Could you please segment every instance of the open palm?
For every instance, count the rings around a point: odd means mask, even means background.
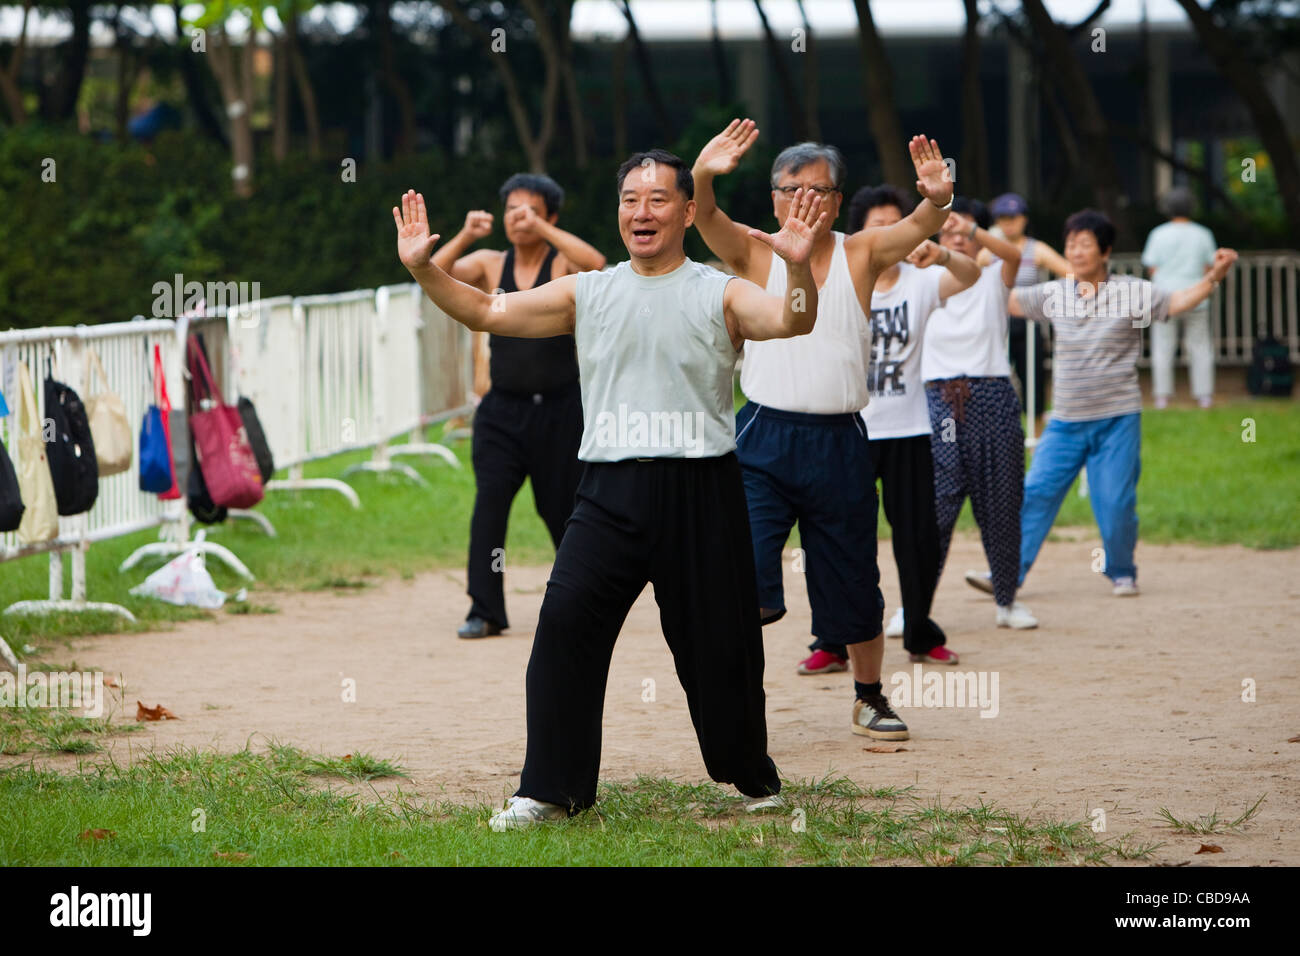
[[[821,196],[813,192],[802,190],[797,191],[791,205],[790,212],[780,231],[770,235],[751,228],[749,235],[771,247],[774,253],[790,264],[801,265],[809,261],[815,241],[829,226],[828,216],[821,208]]]
[[[696,167],[713,175],[724,175],[733,171],[743,156],[757,139],[759,132],[751,119],[733,119],[726,129],[717,135],[704,147],[696,161]]]
[[[922,196],[939,206],[944,206],[952,199],[954,191],[953,177],[949,172],[937,142],[924,136],[916,136],[909,142],[909,151],[918,177],[916,187]]]
[[[392,210],[398,233],[398,253],[401,261],[411,272],[427,264],[440,237],[436,234],[430,236],[424,197],[412,189],[403,195],[401,211],[395,206]]]

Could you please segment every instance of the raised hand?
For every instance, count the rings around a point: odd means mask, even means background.
[[[424,198],[413,190],[409,190],[402,196],[402,207],[392,209],[397,229],[399,260],[412,272],[428,265],[434,248],[440,238],[439,234],[430,235]]]
[[[943,247],[927,238],[910,254],[905,258],[908,263],[918,268],[926,268],[940,260],[944,251]]]
[[[1236,250],[1228,248],[1218,248],[1215,253],[1214,260],[1210,276],[1215,281],[1221,281],[1226,275],[1238,258]]]
[[[516,229],[528,229],[537,226],[540,220],[532,206],[520,205],[508,213],[506,218],[512,227]]]
[[[940,228],[943,233],[955,233],[970,238],[971,227],[976,223],[973,218],[961,213],[951,213]]]
[[[750,229],[748,235],[771,247],[773,252],[792,265],[803,265],[809,261],[815,241],[829,228],[829,220],[826,212],[821,210],[821,196],[812,191],[800,189],[796,192],[790,208],[790,212],[780,231],[770,235],[756,229]]]
[[[707,143],[694,163],[694,169],[716,176],[724,175],[733,171],[747,150],[753,145],[760,133],[751,119],[740,120],[734,118],[727,127]]]
[[[462,231],[467,234],[473,241],[488,236],[491,232],[494,218],[492,214],[483,210],[474,210],[467,214]]]
[[[936,141],[922,135],[913,137],[909,144],[909,150],[917,175],[916,188],[920,194],[938,206],[943,207],[954,197],[954,184]]]

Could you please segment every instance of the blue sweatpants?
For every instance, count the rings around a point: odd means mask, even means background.
[[[877,500],[870,448],[864,423],[858,414],[820,415],[777,410],[749,402],[737,414],[737,454],[744,478],[760,607],[769,611],[785,612],[781,553],[797,520],[812,616],[813,648],[844,655],[844,645],[868,641],[881,634],[884,602],[880,589],[877,559]]]
[[[1105,551],[1105,574],[1112,579],[1137,576],[1134,555],[1138,531],[1136,505],[1140,463],[1140,412],[1085,422],[1050,420],[1035,450],[1025,482],[1021,521],[1021,551],[1020,582],[1026,577],[1079,470],[1086,465],[1091,506],[1099,528]]]

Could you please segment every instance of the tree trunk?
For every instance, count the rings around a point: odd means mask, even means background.
[[[855,0],[859,24],[858,39],[864,74],[864,88],[869,116],[869,123],[879,156],[883,180],[906,189],[915,183],[914,169],[907,157],[907,148],[893,92],[892,70],[887,59],[884,46],[873,20],[868,0]]]
[[[728,67],[724,48],[718,28],[717,13],[717,0],[710,0],[712,24],[711,37],[711,47],[713,60],[717,75],[718,101],[720,105],[731,105],[733,98],[733,93],[730,73]]]
[[[124,143],[128,140],[129,100],[134,77],[133,62],[133,55],[127,31],[121,26],[121,16],[122,8],[120,4],[115,10],[112,28],[115,38],[116,68],[115,123],[115,135],[118,142]]]
[[[285,25],[285,37],[299,101],[302,107],[308,136],[308,156],[314,160],[320,157],[322,150],[322,135],[317,102],[310,76],[302,51],[298,20],[298,9],[296,1],[291,7]]]
[[[1272,163],[1278,186],[1288,219],[1294,224],[1300,221],[1300,166],[1282,117],[1267,87],[1244,47],[1235,39],[1231,31],[1218,25],[1209,11],[1199,6],[1192,0],[1177,0],[1185,11],[1205,49],[1213,60],[1219,73],[1226,79],[1250,111],[1257,133]]]
[[[251,125],[251,45],[254,41],[251,30],[246,46],[238,58],[221,25],[216,25],[208,30],[208,59],[220,87],[231,129],[232,180],[235,193],[242,198],[249,198],[252,194],[254,149]]]
[[[290,147],[290,97],[289,76],[290,72],[288,46],[284,36],[278,34],[273,37],[274,58],[273,93],[274,104],[273,111],[273,127],[272,150],[274,159],[278,163],[284,162],[288,155]]]
[[[803,0],[797,0],[803,24],[805,43],[803,79],[803,102],[809,138],[818,142],[822,141],[819,113],[820,98],[819,93],[819,66],[812,28],[807,16]]]
[[[178,63],[190,106],[201,130],[225,149],[229,148],[229,141],[219,120],[211,108],[204,90],[203,79],[197,64],[197,58],[190,48],[190,38],[185,35],[181,12],[181,0],[171,0],[177,36],[177,44],[172,50],[179,58]]]
[[[29,13],[32,5],[32,0],[25,0],[20,35],[8,63],[0,65],[0,93],[3,97],[13,126],[23,125],[28,119],[19,80],[24,57]]]
[[[561,44],[560,62],[569,110],[570,125],[573,133],[574,156],[577,167],[585,170],[589,162],[588,140],[589,128],[578,89],[574,59],[574,49],[571,32],[572,0],[561,0],[558,22]]]
[[[626,79],[626,68],[630,37],[626,37],[615,45],[612,64],[612,116],[614,155],[621,162],[628,154],[627,96]]]
[[[545,173],[545,159],[553,126],[558,87],[553,71],[549,71],[542,99],[543,118],[539,135],[533,136],[525,102],[508,55],[489,52],[487,55],[499,74],[507,100],[507,106],[520,143],[528,158],[530,172]],[[491,50],[492,38],[480,23],[470,18],[455,0],[444,0],[440,4],[460,29],[474,36],[484,50]]]
[[[673,139],[672,126],[658,88],[648,51],[640,36],[636,23],[627,0],[621,0],[620,8],[629,26],[629,34],[639,70],[663,144],[667,146]]]
[[[394,151],[397,155],[406,156],[414,152],[416,133],[416,122],[413,100],[409,86],[401,76],[396,65],[390,9],[390,0],[374,0],[375,29],[379,47],[381,74],[386,88],[398,106],[399,127]]]
[[[577,98],[576,78],[571,63],[566,63],[564,44],[566,40],[559,35],[547,15],[540,0],[524,0],[524,5],[535,24],[544,63],[545,80],[543,128],[539,135],[548,145],[553,136],[554,119],[559,102],[552,103],[552,87],[558,93],[560,82],[564,85],[566,101],[568,105],[576,156],[580,154],[582,166],[586,164],[585,143],[579,143],[585,139],[580,107]],[[566,18],[562,29],[565,39],[568,34],[568,3],[561,3],[560,15]]]
[[[1057,83],[1077,128],[1081,153],[1098,204],[1116,227],[1118,248],[1130,248],[1134,240],[1124,199],[1122,183],[1114,158],[1107,121],[1080,62],[1071,47],[1066,31],[1053,21],[1041,0],[1024,0],[1023,8],[1046,50],[1046,60],[1055,72]]]
[[[760,0],[752,0],[760,20],[766,48],[781,91],[794,138],[799,141],[806,141],[809,137],[808,128],[802,102],[796,93],[789,66],[784,57],[781,45],[774,34]]]
[[[991,187],[990,165],[980,77],[980,40],[978,32],[979,16],[976,0],[965,0],[966,20],[963,42],[962,77],[962,120],[963,140],[962,163],[958,173],[962,184],[961,189],[964,194],[983,196],[988,195]]]
[[[62,121],[73,117],[86,69],[89,51],[91,16],[91,0],[71,0],[65,5],[70,9],[72,22],[72,35],[61,55],[59,71],[45,101],[43,113],[48,120]]]

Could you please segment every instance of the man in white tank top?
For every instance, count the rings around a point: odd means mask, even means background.
[[[762,637],[743,484],[735,450],[731,373],[745,341],[807,334],[815,323],[818,293],[807,261],[829,224],[820,195],[800,191],[789,203],[781,231],[755,238],[787,264],[788,292],[779,297],[684,257],[683,238],[695,215],[693,178],[682,160],[660,149],[630,157],[617,174],[620,233],[632,259],[606,271],[564,276],[529,290],[495,296],[455,280],[430,260],[439,236],[430,234],[423,197],[411,191],[394,211],[400,259],[438,307],[472,330],[531,339],[574,333],[580,369],[585,428],[578,456],[586,465],[543,600],[527,676],[527,752],[518,791],[490,823],[498,831],[564,817],[593,805],[597,788],[604,697],[612,648],[632,604],[650,581],[709,774],[716,781],[736,784],[751,810],[781,806],[779,775],[767,752]]]
[[[741,385],[750,401],[738,415],[737,453],[743,467],[763,619],[769,624],[785,614],[781,553],[796,520],[799,524],[812,617],[813,655],[800,666],[803,671],[844,670],[845,663],[828,649],[846,645],[856,684],[851,731],[878,739],[907,739],[910,734],[882,691],[881,674],[884,647],[876,536],[877,502],[867,432],[858,412],[867,406],[871,335],[868,313],[876,277],[909,254],[944,223],[954,188],[936,142],[919,135],[908,144],[924,200],[913,213],[891,227],[864,230],[849,237],[834,231],[816,240],[810,267],[819,288],[818,320],[811,335],[782,342],[746,343]],[[715,203],[712,178],[731,172],[759,135],[752,120],[735,120],[701,151],[693,169],[698,189],[696,225],[709,247],[734,272],[780,295],[785,289],[785,271],[753,230],[732,221]],[[845,171],[842,157],[835,148],[806,142],[783,151],[772,166],[772,199],[778,223],[786,217],[794,194],[809,189],[823,196],[831,221],[839,215]]]

